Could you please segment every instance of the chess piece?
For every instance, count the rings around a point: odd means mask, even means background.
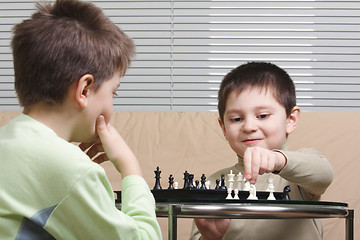
[[[199,180],[196,180],[195,183],[195,189],[199,189]]]
[[[226,185],[225,184],[225,175],[223,174],[221,174],[221,183],[220,190],[222,190],[226,191],[227,189]]]
[[[233,187],[234,179],[235,173],[234,175],[231,169],[230,172],[228,175],[228,189],[233,190]]]
[[[230,173],[228,175],[228,186],[227,190],[228,194],[226,198],[227,199],[233,199],[232,194],[233,186],[234,178],[235,174],[232,173],[232,170],[230,170]]]
[[[273,191],[274,187],[273,182],[273,178],[270,177],[270,179],[269,177],[267,181],[268,185],[266,191],[270,192],[272,188]]]
[[[290,186],[285,186],[283,190],[283,196],[282,200],[290,200],[289,192],[291,191]]]
[[[238,194],[239,192],[239,190],[238,189],[234,189],[234,198],[232,199],[240,199]]]
[[[174,182],[174,178],[172,174],[170,174],[169,179],[169,185],[168,189],[171,190],[175,189],[174,188],[173,184]]]
[[[267,182],[268,182],[268,186],[266,190],[267,191],[269,192],[269,196],[268,196],[267,200],[276,200],[276,199],[274,195],[274,190],[273,179],[271,178],[269,178]]]
[[[193,183],[194,175],[195,174],[189,174],[188,177],[189,175],[188,183],[189,183],[188,187],[189,189],[193,189],[194,187]]]
[[[256,189],[255,184],[250,184],[249,195],[250,196],[246,199],[251,200],[258,200],[257,196],[256,195]]]
[[[201,179],[201,184],[200,189],[204,190],[207,189],[206,184],[206,178],[205,174],[202,174]]]
[[[178,182],[174,182],[174,189],[178,189]]]
[[[218,184],[220,184],[220,180],[218,179],[216,179],[216,184],[215,189],[220,189],[220,185]]]
[[[232,191],[229,187],[227,190],[228,195],[227,195],[226,199],[233,199],[232,194],[231,196]]]
[[[160,184],[160,180],[161,176],[160,178],[161,170],[160,172],[159,168],[158,166],[155,172],[154,170],[155,176],[155,184],[153,190],[162,190],[162,188]]]
[[[269,193],[269,195],[267,199],[268,200],[276,200],[275,196],[274,195],[274,190],[271,190]]]
[[[242,174],[240,171],[237,176],[237,185],[236,189],[241,190],[242,190],[242,178],[243,180]]]
[[[189,187],[189,180],[188,182],[189,178],[188,180],[189,174],[186,170],[183,174],[184,174],[184,184],[183,189],[188,189]]]
[[[211,182],[210,181],[206,181],[205,184],[206,189],[210,189],[210,184]]]

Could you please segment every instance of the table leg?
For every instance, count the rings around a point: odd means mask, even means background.
[[[176,204],[169,204],[168,209],[168,240],[176,240],[177,238],[177,213]]]
[[[353,228],[354,220],[354,211],[353,209],[349,209],[348,212],[348,216],[346,218],[346,240],[353,240],[353,236],[354,232]]]

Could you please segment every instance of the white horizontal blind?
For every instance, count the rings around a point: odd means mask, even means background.
[[[109,0],[92,0],[94,4],[101,7],[108,16],[134,40],[137,46],[137,55],[126,75],[121,81],[118,97],[114,101],[116,110],[149,111],[216,111],[217,99],[217,91],[222,77],[233,68],[248,61],[270,61],[284,68],[292,77],[296,84],[298,105],[304,110],[313,111],[360,111],[360,1],[322,1],[316,0],[280,1],[264,1],[178,0],[160,0],[156,1],[138,0],[129,1]],[[33,1],[0,1],[0,110],[17,108],[17,102],[13,87],[13,74],[9,44],[11,36],[10,30],[13,25],[30,16],[34,7]]]

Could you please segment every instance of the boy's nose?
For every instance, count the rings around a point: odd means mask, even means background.
[[[252,132],[257,130],[258,128],[257,124],[255,119],[252,119],[246,118],[243,124],[243,130],[246,132]]]

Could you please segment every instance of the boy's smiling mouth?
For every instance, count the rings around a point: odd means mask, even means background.
[[[261,141],[263,139],[258,138],[254,138],[252,139],[246,139],[242,141],[243,143],[248,144],[255,144]]]

